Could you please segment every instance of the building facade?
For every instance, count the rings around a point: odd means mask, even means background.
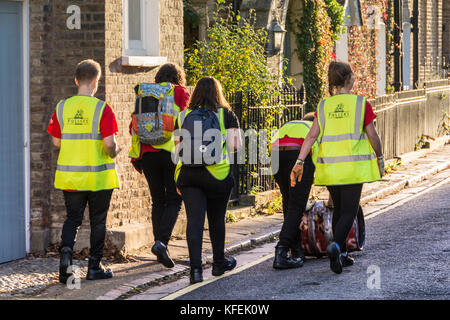
[[[117,143],[123,150],[116,160],[116,166],[122,187],[114,192],[107,223],[110,238],[124,239],[123,230],[134,230],[133,226],[137,226],[150,236],[150,198],[145,178],[132,168],[127,153],[131,140],[128,131],[131,112],[134,108],[134,86],[140,81],[153,81],[158,66],[168,61],[183,65],[183,0],[40,0],[4,1],[0,2],[0,38],[3,44],[0,54],[1,59],[0,94],[1,108],[5,115],[2,121],[2,135],[7,143],[4,148],[8,148],[8,156],[0,157],[0,190],[3,195],[0,204],[0,262],[21,258],[28,252],[42,252],[50,244],[58,242],[65,214],[62,192],[53,188],[54,174],[58,152],[51,144],[49,135],[46,131],[51,115],[58,101],[76,94],[74,79],[75,66],[79,61],[90,58],[102,64],[102,76],[97,97],[108,102],[115,112],[119,128]],[[88,247],[89,228],[87,218],[78,236],[78,248]],[[146,236],[141,241],[149,241]]]

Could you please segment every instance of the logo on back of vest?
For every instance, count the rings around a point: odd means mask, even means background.
[[[329,118],[339,119],[342,118],[346,118],[349,116],[349,112],[344,110],[344,105],[339,103],[334,111],[335,112],[329,112]]]
[[[88,119],[83,117],[83,111],[82,109],[78,109],[74,117],[68,119],[68,124],[73,125],[87,125],[89,121],[88,120]]]

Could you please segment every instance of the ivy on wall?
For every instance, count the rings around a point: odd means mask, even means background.
[[[327,84],[327,72],[328,64],[333,58],[334,41],[338,40],[343,27],[344,19],[344,9],[336,0],[302,0],[303,8],[303,13],[293,13],[288,20],[296,37],[297,53],[303,64],[303,78],[307,96],[307,111],[314,110],[319,102],[328,95]],[[348,48],[349,62],[355,74],[355,85],[352,93],[364,95],[370,98],[376,97],[378,69],[377,61],[378,39],[377,31],[364,23],[367,17],[369,8],[375,6],[383,16],[386,27],[386,72],[387,78],[386,93],[392,93],[393,56],[394,46],[393,31],[395,27],[393,16],[393,1],[385,0],[360,0],[363,23],[363,27],[348,27]]]
[[[362,27],[358,27],[354,26],[348,27],[348,49],[349,63],[351,66],[355,76],[355,84],[353,89],[353,93],[371,98],[376,97],[377,87],[377,73],[378,68],[377,61],[378,37],[377,32],[373,27],[370,27],[364,22]],[[376,7],[378,11],[381,9],[379,0],[360,0],[362,17],[363,21],[367,20],[368,12],[370,7]]]
[[[386,0],[382,0],[384,12],[384,19],[386,26],[386,72],[386,93],[392,93],[396,90],[393,85],[394,63],[394,48],[395,44],[394,39],[394,28],[401,28],[395,25],[394,18],[394,7],[393,1]]]
[[[377,81],[378,67],[376,58],[379,47],[377,31],[368,27],[365,23],[361,28],[353,27],[348,27],[349,37],[349,41],[348,45],[349,51],[349,62],[355,73],[355,82],[354,93],[364,95],[370,98],[375,98],[377,89]],[[360,0],[363,19],[368,15],[369,8],[376,7],[382,15],[386,26],[386,93],[391,93],[395,90],[392,85],[393,71],[393,61],[394,45],[393,31],[395,27],[393,16],[393,2],[386,0]]]
[[[297,47],[296,52],[300,60],[303,64],[303,79],[306,92],[306,111],[314,110],[319,102],[326,96],[327,90],[327,69],[329,61],[333,58],[334,40],[337,40],[343,24],[343,8],[338,4],[336,0],[302,0],[303,9],[301,14],[294,12],[290,15],[288,20],[295,35]]]

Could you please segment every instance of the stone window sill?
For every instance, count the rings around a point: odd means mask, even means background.
[[[167,57],[157,56],[122,56],[121,58],[123,67],[124,66],[141,67],[155,67],[160,66],[166,63],[167,63]]]

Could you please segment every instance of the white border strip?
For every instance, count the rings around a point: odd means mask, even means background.
[[[25,224],[26,248],[26,252],[30,253],[30,240],[31,232],[30,228],[31,212],[30,204],[31,190],[31,184],[30,180],[31,176],[30,161],[30,119],[30,47],[29,49],[30,33],[29,0],[22,1],[23,7],[23,56],[24,90],[24,148],[25,186]]]

